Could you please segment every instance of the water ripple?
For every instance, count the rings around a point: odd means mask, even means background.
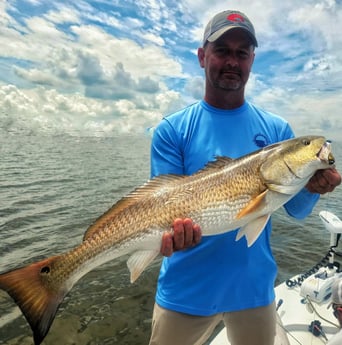
[[[149,175],[149,139],[142,137],[94,138],[9,136],[0,136],[1,161],[0,170],[0,272],[52,255],[64,252],[80,243],[88,226],[120,198],[147,180]],[[86,275],[73,289],[63,303],[44,345],[59,345],[63,334],[63,345],[80,344],[99,344],[142,345],[148,343],[156,280],[160,262],[155,262],[143,275],[136,284],[131,285],[124,258],[102,266]],[[318,217],[320,209],[329,209],[342,217],[341,190],[336,193],[322,197],[314,212],[304,223],[291,220],[281,209],[274,215],[272,243],[274,255],[279,265],[279,280],[283,280],[294,274],[310,268],[326,251],[329,239]],[[0,325],[0,345],[32,345],[31,331],[21,317],[4,325]],[[0,290],[0,316],[12,315],[14,304],[4,292]],[[335,154],[338,165],[342,160],[342,152],[337,150]]]

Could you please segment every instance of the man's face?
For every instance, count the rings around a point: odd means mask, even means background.
[[[214,42],[207,42],[204,48],[199,48],[198,55],[201,67],[205,68],[207,88],[218,89],[229,91],[243,91],[248,79],[254,59],[254,48],[248,35],[246,32],[240,29],[231,29]]]

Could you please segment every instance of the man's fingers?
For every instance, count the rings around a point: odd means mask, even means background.
[[[173,227],[173,246],[174,250],[180,250],[184,248],[185,233],[184,232],[184,223],[182,219],[179,218],[175,220],[172,227]]]
[[[318,170],[313,177],[312,177],[307,185],[307,188],[310,192],[315,193],[324,194],[328,192],[332,192],[335,188],[337,186],[341,183],[341,177],[337,170],[335,169],[326,169],[324,170]]]
[[[184,228],[184,241],[183,246],[184,248],[191,247],[193,244],[193,225],[194,227],[192,220],[188,218],[185,218],[183,222]]]
[[[160,251],[160,253],[164,256],[168,257],[172,255],[173,253],[173,236],[171,232],[164,232],[163,236],[162,237],[162,243]]]
[[[201,240],[201,230],[199,225],[193,223],[191,219],[189,218],[182,219],[178,217],[173,223],[172,227],[173,231],[171,232],[166,232],[163,234],[162,241],[161,249],[160,251],[163,256],[172,256],[173,252],[188,248],[198,244]]]
[[[195,245],[199,244],[201,240],[202,234],[200,227],[198,224],[194,224],[193,229],[193,243],[191,244]]]

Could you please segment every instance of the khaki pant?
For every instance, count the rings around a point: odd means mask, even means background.
[[[149,345],[203,345],[210,336],[220,321],[223,321],[227,330],[227,335],[231,345],[274,345],[275,334],[276,330],[276,314],[274,303],[268,306],[234,312],[217,314],[209,317],[195,316],[190,315],[167,310],[155,304],[154,308],[152,326],[152,333]]]

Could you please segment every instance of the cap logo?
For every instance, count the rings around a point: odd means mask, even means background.
[[[254,47],[258,46],[257,40],[256,40],[254,27],[246,15],[241,12],[237,11],[233,11],[227,10],[228,11],[223,11],[217,14],[210,20],[205,28],[203,38],[203,47],[207,42],[214,42],[225,33],[230,29],[239,28],[245,31],[249,37],[250,41]]]
[[[242,15],[241,15],[237,13],[232,13],[234,14],[229,14],[227,17],[228,20],[234,22],[244,22],[245,20]]]

